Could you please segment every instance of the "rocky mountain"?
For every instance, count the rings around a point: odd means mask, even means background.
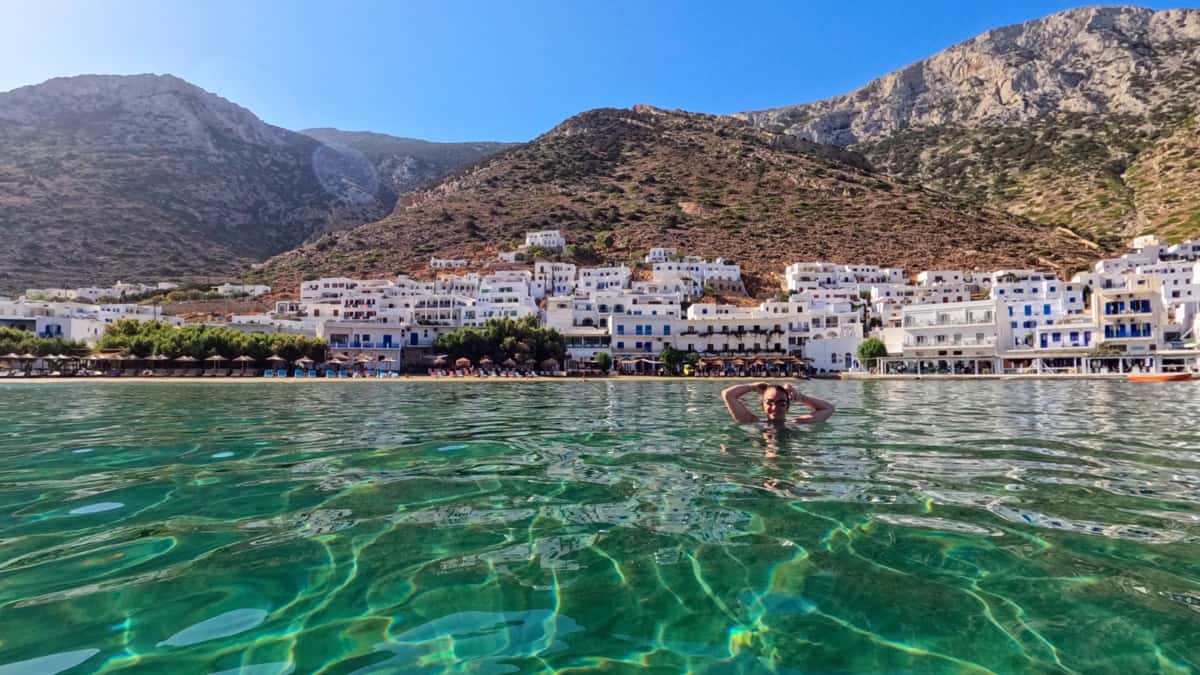
[[[1175,238],[1200,235],[1200,215],[1194,198],[1171,198],[1175,191],[1160,186],[1164,180],[1173,185],[1200,184],[1200,168],[1194,160],[1195,116],[1200,109],[1200,9],[1155,11],[1131,7],[1086,7],[991,31],[880,78],[851,93],[823,101],[738,115],[761,127],[860,151],[877,169],[945,191],[966,195],[1039,222],[1065,226],[1108,245],[1145,231],[1167,231]]]
[[[428,186],[459,168],[475,162],[514,145],[510,143],[484,142],[442,143],[361,131],[345,131],[332,128],[314,128],[300,131],[345,155],[360,157],[371,165],[373,175],[365,178],[378,184],[377,193],[382,201],[393,207],[400,196]]]
[[[283,285],[322,274],[384,275],[424,269],[431,255],[467,257],[481,266],[518,243],[528,229],[559,228],[577,245],[571,253],[577,262],[638,261],[648,247],[665,245],[701,255],[732,257],[748,272],[752,292],[774,294],[784,265],[795,260],[872,261],[915,269],[952,266],[968,268],[999,265],[1076,268],[1095,256],[1091,248],[1070,232],[977,205],[969,200],[913,186],[870,170],[860,155],[766,131],[732,118],[660,110],[641,106],[631,110],[599,109],[576,115],[532,142],[506,150],[454,174],[429,189],[415,193],[384,220],[324,236],[270,261],[253,276]]]
[[[12,291],[39,285],[105,283],[123,279],[157,279],[230,274],[246,264],[296,246],[314,234],[376,220],[390,212],[406,183],[380,178],[376,162],[361,151],[326,144],[313,137],[266,124],[248,110],[175,77],[154,75],[118,76],[90,75],[57,79],[0,94],[0,288]],[[452,150],[414,168],[412,175],[431,181],[455,166]],[[462,154],[463,161],[473,160],[481,150],[473,146]]]

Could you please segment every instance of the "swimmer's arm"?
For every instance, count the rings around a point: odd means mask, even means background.
[[[752,384],[742,384],[729,387],[721,392],[722,399],[732,417],[741,424],[760,422],[759,418],[750,411],[740,399],[752,391],[761,391],[770,385],[764,382],[757,382]]]
[[[836,409],[833,404],[818,398],[807,396],[793,390],[790,393],[793,401],[798,401],[812,409],[812,412],[806,415],[802,415],[794,419],[794,422],[800,424],[808,424],[826,421],[833,415]]]

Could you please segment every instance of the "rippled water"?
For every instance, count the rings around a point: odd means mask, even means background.
[[[1191,383],[923,382],[806,382],[804,389],[840,405],[831,422],[774,438],[729,424],[714,382],[118,384],[0,385],[0,674],[65,672],[418,673],[632,672],[1186,672],[1200,667],[1200,386]]]

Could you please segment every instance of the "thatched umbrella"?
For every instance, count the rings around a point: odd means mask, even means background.
[[[12,352],[4,355],[0,358],[7,360],[18,360],[22,357],[20,355]]]
[[[454,364],[456,368],[470,368],[472,364],[470,360],[464,357],[461,357],[455,360]]]
[[[482,367],[489,367],[494,365],[494,361],[490,358],[485,356],[480,360],[479,365]]]
[[[228,361],[227,358],[217,354],[218,355],[213,355],[206,358],[205,361],[210,362],[216,363]]]
[[[444,367],[448,365],[448,361],[445,357],[439,356],[434,360],[433,365],[435,367]]]
[[[553,358],[547,358],[541,362],[540,366],[542,370],[555,371],[560,370],[560,365],[558,361]]]
[[[501,365],[507,368],[513,368],[517,366],[517,362],[512,358],[508,358],[502,361]]]
[[[258,360],[248,355],[241,355],[232,360],[242,364],[241,371],[244,375],[248,363],[255,362]]]
[[[192,363],[197,361],[197,359],[189,355],[183,355],[174,359],[175,362],[182,363]]]
[[[286,359],[276,354],[274,354],[266,358],[267,361],[276,362],[286,362]]]

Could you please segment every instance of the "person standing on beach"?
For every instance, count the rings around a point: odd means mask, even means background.
[[[793,389],[791,384],[775,385],[765,382],[757,382],[750,384],[740,384],[729,387],[722,391],[721,396],[730,414],[740,424],[759,423],[763,421],[755,413],[751,412],[741,399],[748,393],[757,392],[761,394],[761,405],[766,417],[766,424],[779,427],[788,423],[787,415],[792,401],[797,401],[811,409],[810,413],[793,418],[791,422],[797,424],[810,424],[827,420],[835,413],[835,406],[827,401],[801,394]]]

